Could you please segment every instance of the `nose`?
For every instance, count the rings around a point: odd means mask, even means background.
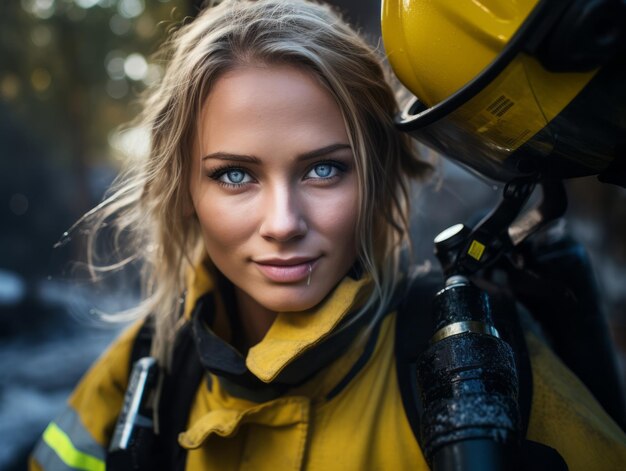
[[[303,237],[306,233],[308,229],[306,221],[304,208],[299,200],[296,190],[289,187],[289,185],[274,186],[268,193],[262,209],[262,221],[259,230],[260,235],[266,239],[280,242],[284,242]]]

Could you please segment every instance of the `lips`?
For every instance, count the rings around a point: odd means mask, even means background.
[[[257,260],[253,262],[260,272],[271,281],[279,283],[295,283],[303,281],[307,279],[310,271],[314,270],[319,258],[311,258],[300,257],[289,259],[267,259]]]

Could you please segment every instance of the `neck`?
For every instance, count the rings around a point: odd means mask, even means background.
[[[277,313],[264,307],[239,288],[235,287],[235,294],[239,319],[241,334],[239,342],[245,351],[262,340],[276,318]]]

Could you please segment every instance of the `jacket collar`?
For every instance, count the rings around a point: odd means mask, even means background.
[[[211,327],[217,318],[226,316],[224,302],[206,264],[200,264],[188,277],[187,295],[185,301],[185,317],[193,323],[194,338],[203,364],[209,371],[239,386],[274,396],[288,387],[299,385],[344,352],[357,334],[372,319],[368,313],[358,313],[371,289],[371,281],[366,277],[356,280],[347,275],[321,304],[307,311],[280,313],[263,339],[249,350],[245,358],[232,346],[215,334]],[[269,390],[276,390],[273,395]]]

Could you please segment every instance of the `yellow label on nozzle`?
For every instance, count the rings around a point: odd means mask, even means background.
[[[484,245],[476,240],[473,240],[468,250],[467,254],[478,261],[480,261],[485,249],[485,245]]]

